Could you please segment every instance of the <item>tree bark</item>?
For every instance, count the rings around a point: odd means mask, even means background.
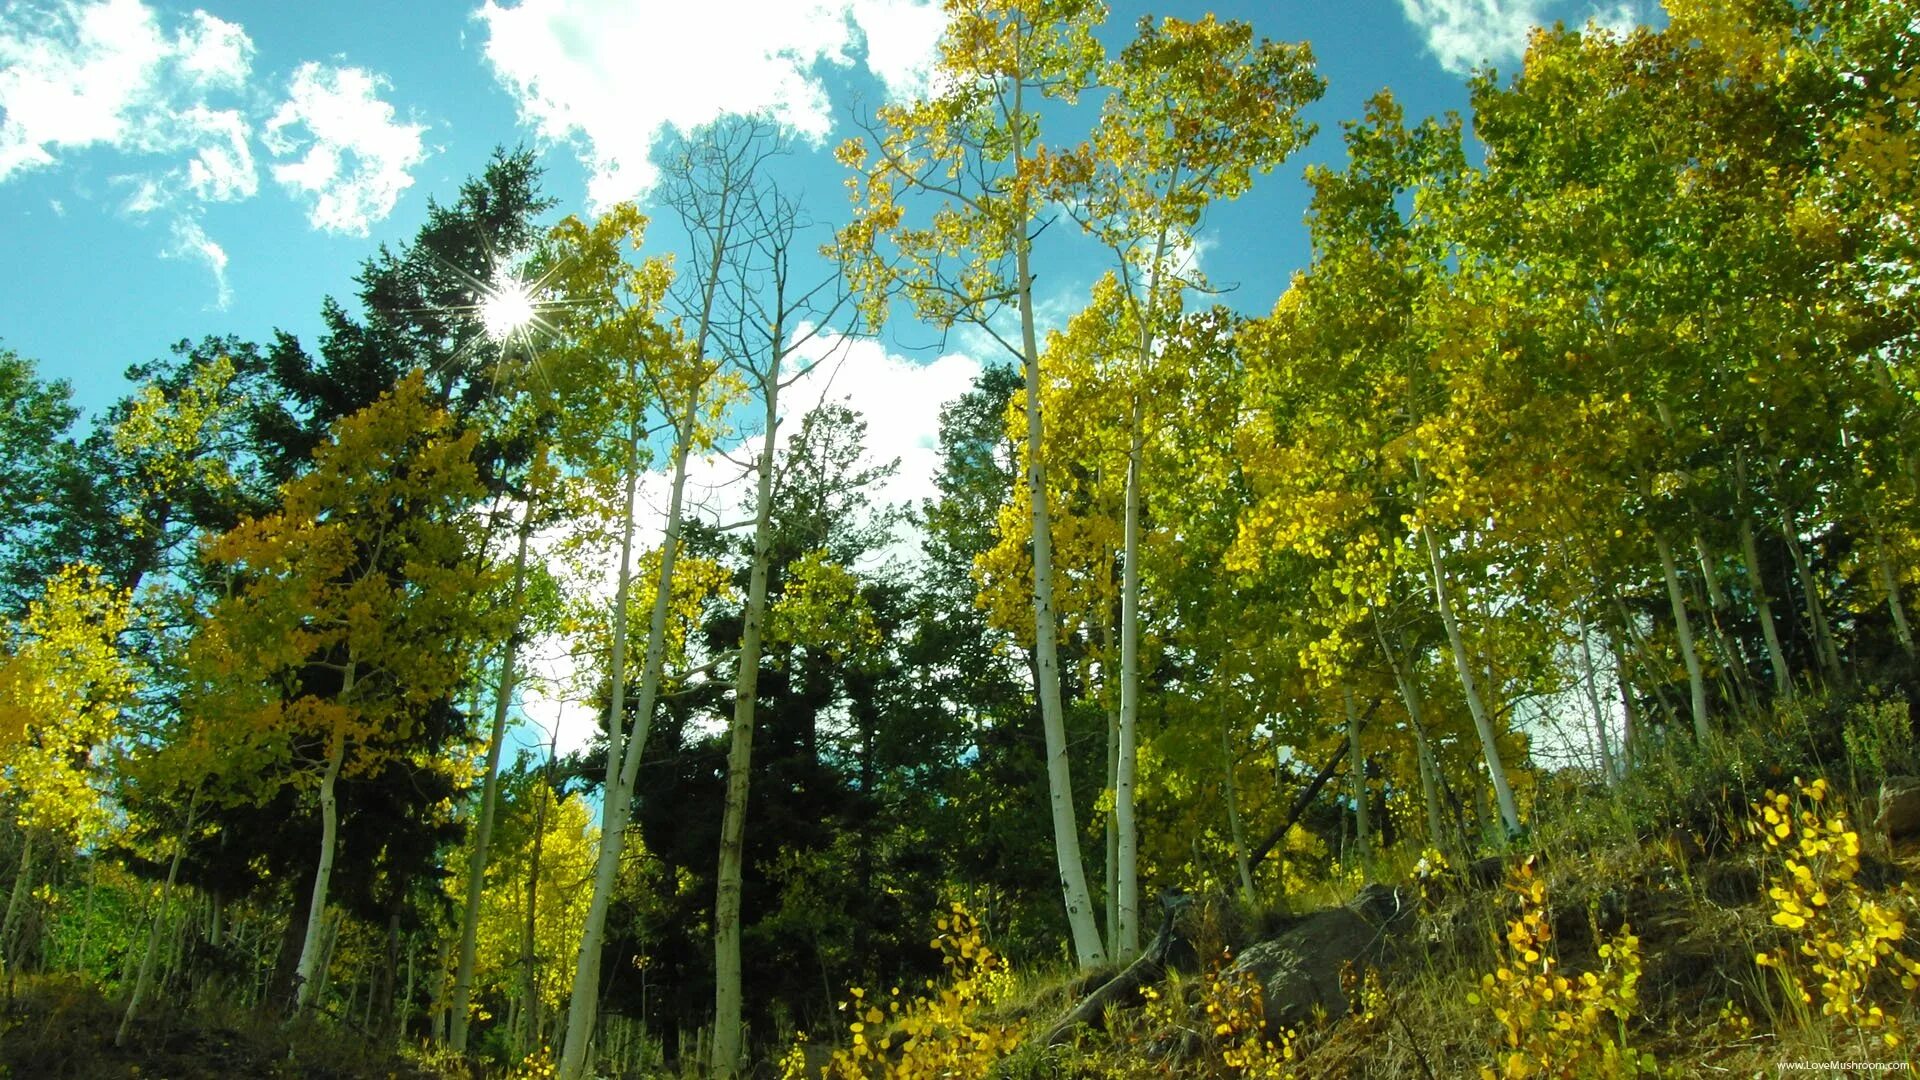
[[[1129,961],[1139,950],[1139,924],[1138,840],[1135,807],[1138,755],[1140,590],[1141,586],[1140,518],[1143,457],[1143,420],[1139,394],[1136,390],[1130,414],[1129,453],[1125,487],[1123,538],[1125,551],[1122,593],[1121,652],[1121,682],[1118,759],[1115,782],[1115,817],[1117,837],[1117,924],[1113,930],[1115,962]],[[1143,349],[1151,347],[1151,337],[1143,327]]]
[[[168,875],[162,889],[159,905],[152,921],[132,992],[114,1039],[114,1046],[124,1048],[139,1009],[150,987],[154,957],[170,905],[187,837],[192,825],[193,811],[190,803],[187,825],[171,857]]]
[[[1693,709],[1693,738],[1704,745],[1713,735],[1713,726],[1707,722],[1707,676],[1702,674],[1698,651],[1693,648],[1693,624],[1686,611],[1686,596],[1680,587],[1680,572],[1674,563],[1674,551],[1661,532],[1656,529],[1653,533],[1653,548],[1661,558],[1661,575],[1667,579],[1667,602],[1674,614],[1674,634],[1680,638],[1680,661],[1686,664],[1686,682]]]
[[[1665,536],[1656,529],[1653,535],[1656,551],[1660,560],[1682,658],[1688,674],[1692,720],[1696,739],[1703,746],[1711,737],[1705,681],[1701,662],[1697,651],[1672,549]]]
[[[1896,640],[1906,654],[1911,658],[1915,655],[1915,643],[1909,622],[1903,606],[1897,577],[1883,547],[1876,546],[1876,564],[1882,587],[1885,592]]]
[[[337,784],[344,760],[346,737],[344,731],[337,728],[330,736],[328,765],[321,781],[319,796],[322,819],[322,837],[305,932],[296,974],[296,1015],[303,1014],[314,1001],[321,960],[323,931],[330,880],[335,860],[338,828]],[[344,699],[353,691],[352,660],[340,697]]]
[[[1354,705],[1351,687],[1343,684],[1342,693],[1346,720],[1351,796],[1354,802],[1353,816],[1356,839],[1355,850],[1366,874],[1371,875],[1370,861],[1372,857],[1369,796],[1365,765],[1366,759],[1361,746],[1360,721]]]
[[[1398,653],[1391,647],[1376,617],[1373,622],[1377,640],[1387,661],[1406,710],[1414,739],[1430,841],[1436,850],[1445,851],[1444,819],[1438,791],[1438,768],[1424,729],[1423,707],[1411,674],[1403,666]]]
[[[1052,573],[1052,539],[1045,470],[1040,370],[1030,260],[1031,239],[1022,226],[1014,241],[1017,293],[1025,377],[1028,463],[1027,476],[1033,556],[1033,603],[1038,680],[1036,693],[1040,700],[1056,861],[1076,961],[1082,969],[1105,963],[1105,953],[1094,917],[1081,854],[1071,780],[1058,663]],[[1016,127],[1024,122],[1021,80],[1014,80],[1013,114]],[[1012,140],[1015,175],[1025,173],[1023,139]],[[1014,216],[1021,224],[1029,220],[1026,189],[1021,187]]]
[[[1520,831],[1517,808],[1499,752],[1491,718],[1481,697],[1453,607],[1442,556],[1429,526],[1423,523],[1421,533],[1428,552],[1435,605],[1441,617],[1455,665],[1482,746],[1484,758],[1495,793],[1502,822],[1509,837]]]
[[[1806,601],[1806,611],[1816,648],[1816,653],[1830,681],[1838,686],[1843,680],[1842,669],[1836,646],[1825,614],[1823,600],[1809,560],[1799,539],[1796,517],[1792,510],[1783,506],[1780,530],[1801,581]]]
[[[1595,667],[1591,649],[1589,627],[1582,621],[1581,628],[1581,648],[1582,652],[1584,684],[1593,714],[1601,766],[1607,782],[1611,784],[1617,781],[1619,774],[1610,743],[1606,711],[1603,707],[1598,688]]]
[[[1223,771],[1223,785],[1230,835],[1243,900],[1251,905],[1256,896],[1248,850],[1238,803],[1236,772],[1236,762],[1232,753],[1227,725],[1221,724],[1221,744]]]
[[[615,733],[624,731],[624,717],[616,708],[623,699],[622,679],[614,683],[616,709],[610,721],[609,786],[604,803],[601,842],[596,865],[593,889],[572,985],[565,1039],[559,1073],[562,1080],[578,1080],[584,1070],[597,1014],[601,946],[607,914],[624,846],[634,787],[657,696],[664,656],[667,618],[671,603],[671,583],[678,552],[689,455],[695,432],[697,395],[689,390],[683,414],[678,419],[666,529],[663,540],[647,647],[631,736],[622,743]],[[631,527],[623,537],[623,552],[630,551]],[[630,471],[629,518],[631,522],[632,487]],[[618,601],[626,599],[624,578]],[[624,632],[615,641],[624,646]],[[624,626],[624,609],[618,616]]]
[[[742,1054],[741,918],[745,822],[772,545],[771,511],[779,376],[777,359],[763,381],[764,435],[758,461],[753,557],[737,667],[716,887],[715,922],[715,1022],[711,1067],[713,1075],[726,1078],[736,1074]]]
[[[35,838],[31,828],[22,828],[21,833],[22,841],[21,854],[4,917],[0,919],[0,968],[7,972],[10,986],[15,957],[15,936],[20,921],[24,915],[27,897],[30,893],[35,850]]]
[[[470,1002],[477,945],[477,926],[497,802],[499,765],[508,713],[516,681],[516,655],[520,636],[519,613],[524,591],[528,548],[534,511],[530,502],[524,510],[519,524],[511,599],[515,622],[503,647],[485,765],[479,811],[469,861],[458,958],[452,995],[450,1046],[457,1053],[465,1053],[468,1041]]]

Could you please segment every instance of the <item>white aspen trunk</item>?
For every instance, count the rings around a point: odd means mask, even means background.
[[[1139,656],[1141,569],[1140,519],[1144,476],[1144,422],[1142,396],[1153,358],[1161,272],[1168,244],[1168,226],[1160,226],[1149,266],[1144,311],[1135,305],[1139,329],[1139,347],[1129,413],[1128,461],[1124,497],[1121,651],[1120,751],[1115,780],[1115,817],[1117,834],[1117,924],[1111,926],[1116,962],[1129,962],[1139,951],[1139,925],[1138,836],[1135,809],[1138,764]]]
[[[1608,645],[1613,662],[1618,693],[1622,708],[1623,724],[1620,757],[1623,772],[1632,769],[1635,753],[1638,716],[1631,689],[1624,646],[1617,631],[1610,624],[1608,628]]]
[[[1776,694],[1783,699],[1790,700],[1796,695],[1790,668],[1781,644],[1769,597],[1766,591],[1760,567],[1756,538],[1750,521],[1743,512],[1739,524],[1742,555],[1754,604],[1768,652]]]
[[[503,646],[485,765],[480,806],[469,861],[459,951],[452,997],[450,1047],[457,1053],[465,1053],[468,1041],[470,1002],[477,946],[477,927],[497,801],[499,765],[507,718],[516,679],[516,656],[520,633],[518,614],[524,592],[527,553],[532,526],[532,504],[524,509],[518,532],[511,600],[516,619]]]
[[[1731,611],[1731,600],[1718,582],[1717,561],[1702,532],[1696,529],[1693,538],[1707,600],[1707,628],[1716,652],[1725,658],[1722,668],[1723,684],[1731,699],[1739,704],[1751,704],[1754,695],[1746,656],[1739,640],[1727,631],[1722,618]],[[1695,515],[1701,511],[1694,507]]]
[[[1077,964],[1083,968],[1099,966],[1107,959],[1094,918],[1081,852],[1073,798],[1058,667],[1055,608],[1053,595],[1051,526],[1045,474],[1040,373],[1030,260],[1030,237],[1024,232],[1028,209],[1023,188],[1014,215],[1021,233],[1014,238],[1017,295],[1021,329],[1026,400],[1028,466],[1027,475],[1034,568],[1033,591],[1037,694],[1042,718],[1057,869]],[[1013,123],[1017,128],[1026,121],[1021,101],[1022,83],[1014,81]],[[1022,138],[1012,140],[1015,175],[1024,171]]]
[[[1458,676],[1481,742],[1485,761],[1498,804],[1499,813],[1508,836],[1516,835],[1520,829],[1517,808],[1498,749],[1496,733],[1473,674],[1471,661],[1453,608],[1442,557],[1430,527],[1422,523],[1422,536],[1428,552],[1435,604],[1446,633]]]
[[[698,398],[690,392],[676,435],[669,505],[644,663],[631,736],[622,745],[610,732],[609,783],[603,810],[602,832],[591,897],[572,986],[559,1077],[563,1080],[578,1080],[583,1074],[597,1016],[600,951],[607,913],[616,879],[640,760],[648,735],[664,658],[666,623],[671,600],[671,585],[680,535],[688,461],[695,428]],[[623,729],[623,716],[616,708],[610,726],[613,732]],[[614,682],[615,706],[623,701],[621,681]],[[630,551],[631,526],[623,539],[623,553]],[[624,561],[619,600],[624,600],[626,570]],[[629,518],[631,522],[632,488],[630,471]],[[623,627],[625,615],[622,608],[618,624]],[[615,641],[623,646],[624,633]]]
[[[1118,866],[1119,836],[1116,817],[1117,801],[1116,791],[1120,750],[1120,714],[1118,696],[1114,694],[1111,707],[1107,710],[1108,730],[1108,750],[1104,797],[1111,801],[1105,817],[1105,846],[1104,881],[1105,925],[1110,928],[1118,927]],[[1112,656],[1113,643],[1111,633],[1103,626],[1105,655]]]
[[[1118,759],[1115,780],[1115,820],[1117,836],[1117,923],[1113,930],[1115,963],[1127,963],[1139,952],[1139,909],[1138,844],[1135,802],[1138,763],[1139,649],[1141,572],[1139,527],[1143,457],[1143,424],[1141,404],[1136,391],[1130,414],[1129,456],[1125,487],[1123,537],[1124,549],[1121,630],[1121,682]],[[1151,345],[1143,328],[1143,348]]]
[[[150,987],[154,959],[178,874],[187,837],[192,827],[193,809],[190,802],[187,825],[170,860],[168,875],[163,886],[159,905],[150,927],[133,989],[114,1040],[115,1047],[124,1048],[139,1009]]]
[[[320,784],[319,798],[322,817],[322,838],[302,948],[297,968],[296,1016],[303,1014],[314,1002],[318,989],[317,982],[322,969],[325,917],[331,875],[335,861],[338,829],[337,784],[345,756],[345,732],[337,728],[331,735],[328,763]],[[347,673],[340,696],[343,700],[351,694],[354,682],[350,654]]]
[[[547,804],[551,796],[551,778],[549,774],[547,788],[542,793],[537,807],[533,840],[526,885],[526,917],[523,924],[520,953],[521,975],[519,1023],[513,1028],[520,1052],[524,1054],[539,1045],[540,1007],[538,992],[536,945],[538,888],[542,866]],[[551,770],[552,750],[547,769]]]
[[[1360,719],[1354,705],[1351,687],[1343,684],[1342,692],[1346,721],[1351,796],[1354,800],[1355,852],[1366,873],[1371,876],[1370,860],[1372,856],[1369,800],[1369,792],[1366,774],[1366,761],[1361,744]]]
[[[1671,545],[1659,531],[1655,529],[1653,539],[1661,564],[1682,658],[1688,674],[1692,719],[1696,740],[1704,745],[1711,737],[1705,682],[1702,667],[1696,647]]]
[[[764,383],[764,439],[759,453],[753,557],[737,667],[716,888],[715,925],[715,1016],[711,1071],[716,1078],[736,1075],[742,1055],[741,910],[744,861],[744,828],[748,799],[752,747],[772,545],[771,510],[779,373],[777,360],[770,364]]]
[[[1422,788],[1422,793],[1431,844],[1436,850],[1445,851],[1445,828],[1438,788],[1438,768],[1424,730],[1423,706],[1410,674],[1404,669],[1398,654],[1392,649],[1376,618],[1374,629],[1407,713],[1414,741]]]
[[[633,538],[635,527],[638,474],[639,421],[635,420],[630,427],[619,562],[617,570],[609,667],[610,696],[606,777],[601,830],[594,883],[570,994],[566,1039],[560,1066],[561,1075],[570,1079],[580,1077],[597,1007],[600,945],[620,851],[618,835],[622,833],[627,806],[619,791],[625,750],[626,655]]]
[[[1236,763],[1232,753],[1227,723],[1223,722],[1220,727],[1223,773],[1223,784],[1230,834],[1243,901],[1252,904],[1255,899],[1255,889],[1252,876],[1250,859],[1238,805]]]
[[[1584,684],[1593,714],[1595,731],[1603,774],[1609,784],[1616,782],[1619,776],[1616,761],[1611,749],[1606,712],[1603,707],[1598,688],[1588,626],[1583,622],[1581,626],[1581,643],[1583,666]]]
[[[1915,654],[1915,641],[1900,596],[1900,591],[1897,577],[1883,547],[1877,551],[1877,567],[1881,583],[1885,592],[1896,640],[1911,659]]]
[[[1830,680],[1836,684],[1841,681],[1842,670],[1837,650],[1824,611],[1824,604],[1809,561],[1799,540],[1797,523],[1793,511],[1782,506],[1781,532],[1800,578],[1806,600],[1806,611],[1815,641],[1816,651]]]

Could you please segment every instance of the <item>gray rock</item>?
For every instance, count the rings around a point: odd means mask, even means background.
[[[1878,801],[1879,807],[1875,822],[1875,827],[1890,839],[1900,839],[1920,833],[1920,777],[1889,777],[1884,780]]]
[[[1228,973],[1251,972],[1262,985],[1266,1024],[1270,1032],[1298,1026],[1312,1018],[1317,1006],[1332,1018],[1346,1014],[1349,1006],[1341,981],[1342,969],[1351,963],[1356,970],[1382,963],[1390,937],[1412,925],[1414,908],[1411,898],[1390,887],[1372,884],[1346,906],[1315,912],[1292,924],[1278,936],[1245,949],[1230,968]]]

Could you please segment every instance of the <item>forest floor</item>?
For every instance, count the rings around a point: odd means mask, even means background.
[[[10,998],[0,999],[0,1080],[377,1080],[464,1080],[470,1074],[463,1068],[428,1067],[357,1032],[313,1024],[294,1029],[247,1012],[232,1013],[167,1001],[156,1002],[131,1026],[124,1047],[114,1044],[125,1001],[110,999],[97,985],[71,976],[28,976],[18,979]]]
[[[1455,868],[1409,853],[1391,853],[1368,868],[1368,894],[1405,909],[1342,971],[1332,1008],[1325,997],[1261,1032],[1263,1001],[1230,962],[1349,903],[1361,881],[1326,881],[1277,910],[1255,911],[1223,898],[1199,900],[1181,930],[1201,960],[1115,1002],[1101,1019],[1048,1048],[1041,1038],[1102,975],[1028,972],[939,1038],[960,1042],[981,1031],[1021,1032],[948,1075],[1012,1079],[1192,1076],[1374,1080],[1487,1076],[1635,1076],[1915,1075],[1920,1021],[1920,838],[1891,839],[1873,826],[1878,779],[1827,786],[1736,761],[1720,782],[1695,767],[1629,791],[1568,790],[1540,805],[1560,826],[1539,829],[1514,853]],[[349,1029],[320,1024],[293,1030],[249,1015],[161,1000],[116,1049],[119,1005],[85,982],[23,975],[0,1007],[0,1080],[213,1080],[219,1078],[466,1080],[486,1074],[449,1057],[396,1051]],[[858,1074],[906,1076],[904,1022],[884,1024]],[[816,1076],[835,1040],[809,1043],[805,1076]],[[780,1075],[770,1059],[754,1075]],[[1325,964],[1320,956],[1279,966]]]

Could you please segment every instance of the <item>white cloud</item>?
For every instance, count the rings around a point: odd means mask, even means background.
[[[187,168],[187,185],[197,198],[206,202],[223,202],[250,198],[257,194],[259,181],[251,145],[249,125],[237,110],[214,110],[197,105],[182,115],[182,122],[206,134],[209,140],[201,145]]]
[[[497,78],[516,98],[522,120],[547,139],[575,143],[591,173],[587,194],[596,207],[643,195],[658,178],[650,151],[668,129],[688,131],[729,114],[764,114],[811,140],[825,140],[833,125],[819,64],[849,65],[858,53],[892,95],[909,94],[924,84],[944,17],[930,0],[703,0],[697,3],[640,5],[626,0],[524,0],[510,7],[489,0],[475,13],[489,31],[484,50]]]
[[[172,226],[172,244],[161,253],[166,257],[201,262],[212,275],[216,289],[215,310],[225,311],[233,298],[226,275],[228,257],[224,249],[210,238],[197,220],[182,216],[175,219]]]
[[[827,333],[809,342],[788,360],[794,372],[815,365],[782,392],[782,421],[775,439],[782,448],[798,433],[800,416],[823,402],[843,403],[861,413],[868,425],[866,448],[869,461],[900,461],[898,473],[873,494],[874,505],[917,504],[937,494],[939,412],[942,405],[970,389],[982,366],[968,355],[952,353],[925,364],[888,352],[879,342]],[[543,642],[537,650],[536,677],[523,686],[522,709],[532,724],[549,732],[558,726],[561,753],[586,747],[596,732],[595,712],[583,703],[592,689],[585,678],[590,668],[568,642]],[[687,500],[691,513],[711,522],[732,523],[751,517],[752,477],[739,463],[754,460],[762,443],[759,433],[729,448],[729,456],[714,455],[690,461]],[[636,551],[659,545],[670,481],[663,471],[644,476],[639,501],[647,516],[635,540]],[[580,585],[606,598],[613,596],[616,557],[610,552],[599,558]],[[565,579],[576,575],[557,564],[551,568]],[[637,657],[645,644],[637,640],[630,655]]]
[[[1522,58],[1532,29],[1560,20],[1572,24],[1584,24],[1590,20],[1619,34],[1641,22],[1636,3],[1624,0],[1604,10],[1553,0],[1399,0],[1404,16],[1423,33],[1430,51],[1443,68],[1457,74],[1466,74],[1482,63],[1511,64]]]
[[[411,170],[424,160],[423,125],[398,121],[393,106],[378,97],[387,81],[362,69],[307,62],[299,67],[290,82],[288,96],[265,125],[261,140],[277,159],[304,152],[295,162],[273,165],[274,179],[293,192],[313,197],[308,220],[318,229],[365,236],[371,223],[386,218],[412,180]]]
[[[140,0],[101,0],[89,4],[68,0],[52,7],[14,5],[0,17],[0,182],[22,170],[52,165],[60,152],[99,146],[137,153],[172,153],[197,147],[210,134],[188,116],[195,108],[204,111],[208,92],[241,89],[250,75],[253,44],[240,27],[197,11],[171,37],[162,32],[156,12]]]

